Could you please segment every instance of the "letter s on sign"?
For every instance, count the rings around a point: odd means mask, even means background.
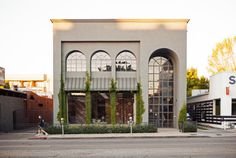
[[[230,76],[229,79],[229,84],[235,84],[236,82],[235,76]]]

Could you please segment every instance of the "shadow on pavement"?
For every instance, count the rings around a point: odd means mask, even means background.
[[[18,130],[14,130],[10,132],[0,132],[0,140],[18,140],[27,139],[33,136],[37,133],[37,128],[33,127],[35,128],[32,127],[30,128],[22,129]]]

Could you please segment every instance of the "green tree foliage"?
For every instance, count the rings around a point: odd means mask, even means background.
[[[90,92],[91,81],[90,76],[88,72],[86,72],[86,76],[85,89],[86,96],[85,97],[85,101],[86,117],[86,124],[91,124],[91,90]]]
[[[10,85],[8,81],[5,81],[4,89],[5,88],[6,89],[10,89]]]
[[[211,75],[213,75],[219,72],[228,71],[236,71],[236,60],[234,52],[234,49],[236,41],[236,36],[233,36],[235,37],[225,39],[221,42],[216,44],[216,46],[214,50],[213,48],[212,55],[208,57],[208,70]]]
[[[116,124],[116,89],[117,91],[116,83],[113,78],[111,81],[110,94],[110,98],[111,112],[111,124],[114,125]]]
[[[181,123],[185,122],[187,119],[187,108],[186,104],[184,104],[181,109],[179,113],[178,122],[179,128],[181,124]]]
[[[58,95],[59,103],[59,110],[57,115],[57,119],[60,123],[61,122],[61,118],[65,119],[64,120],[65,125],[67,122],[67,111],[66,98],[66,94],[64,88],[64,83],[62,79],[61,81],[60,90]]]
[[[191,68],[187,70],[187,96],[191,96],[193,88],[194,89],[208,89],[209,87],[209,80],[205,77],[204,76],[198,77],[198,73],[196,68]]]
[[[199,79],[198,77],[198,84],[197,88],[200,89],[208,89],[209,87],[209,82],[208,78],[207,78],[203,76],[202,75]]]
[[[142,94],[142,90],[141,85],[139,82],[137,85],[136,101],[136,124],[141,124],[142,122],[142,116],[145,111],[143,99]]]

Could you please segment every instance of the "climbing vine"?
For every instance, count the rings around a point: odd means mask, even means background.
[[[114,79],[111,80],[110,94],[110,98],[111,112],[111,124],[114,125],[116,124],[116,90],[117,92],[116,81],[115,83]]]
[[[67,124],[67,111],[66,98],[66,94],[64,88],[64,83],[62,79],[61,81],[60,90],[58,95],[59,103],[59,110],[57,114],[57,119],[60,123],[61,122],[61,118],[65,119],[64,120],[64,123]]]
[[[137,83],[137,87],[136,102],[136,124],[141,124],[142,122],[142,116],[145,111],[143,99],[142,95],[142,91],[141,84],[139,83]]]
[[[85,97],[85,101],[86,117],[86,124],[91,124],[91,90],[90,92],[91,81],[90,76],[88,72],[86,72],[86,76],[85,89],[86,96]]]

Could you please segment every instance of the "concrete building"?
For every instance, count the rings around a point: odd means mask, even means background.
[[[195,96],[189,97],[187,102],[188,104],[188,110],[190,114],[193,118],[199,122],[206,123],[216,127],[225,128],[225,123],[236,123],[236,73],[234,72],[222,72],[217,74],[210,77],[210,84],[209,91],[204,94],[197,95]]]
[[[3,87],[4,87],[5,83],[5,69],[1,67],[0,68],[0,88]]]
[[[43,97],[39,96],[32,92],[23,92],[15,91],[7,89],[1,89],[0,87],[0,131],[8,132],[9,131],[17,129],[21,129],[27,127],[37,127],[39,121],[38,117],[40,114],[46,123],[51,124],[52,122],[53,102],[51,98]]]
[[[9,83],[10,89],[20,91],[22,92],[27,91],[31,91],[35,93],[40,96],[44,96],[47,97],[52,98],[52,79],[50,79],[49,75],[43,74],[6,74],[6,76],[5,80]]]
[[[127,123],[128,117],[136,117],[135,111],[136,105],[135,100],[137,87],[137,83],[141,83],[142,87],[145,110],[143,117],[143,123],[156,124],[158,118],[158,127],[177,127],[177,120],[179,111],[181,107],[186,101],[186,52],[187,30],[187,24],[189,20],[185,19],[52,19],[53,27],[53,49],[54,58],[53,67],[54,100],[54,123],[58,122],[56,118],[59,108],[58,95],[60,87],[61,77],[65,85],[68,114],[68,118],[69,123],[85,123],[85,85],[86,71],[90,73],[91,79],[92,103],[92,120],[110,123],[110,113],[109,90],[111,79],[114,79],[117,83],[117,94],[116,117],[117,123]]]
[[[23,123],[21,122],[25,123],[24,112],[26,105],[26,94],[21,92],[16,92],[11,90],[3,89],[0,88],[0,131],[2,131],[7,132],[12,130],[24,127]]]

